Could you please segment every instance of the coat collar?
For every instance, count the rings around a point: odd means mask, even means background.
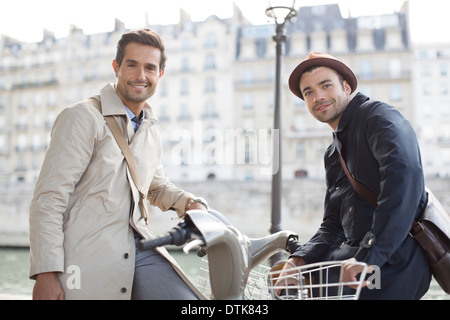
[[[337,139],[340,132],[344,131],[347,126],[350,122],[356,110],[360,105],[369,100],[369,98],[362,93],[358,93],[349,103],[345,109],[339,122],[338,127],[333,133],[333,142],[330,148],[329,157],[331,157],[335,151],[341,152],[341,146],[342,148],[341,142]]]
[[[127,116],[127,112],[122,101],[116,91],[113,83],[108,83],[101,89],[100,94],[101,99],[102,103],[102,112],[104,116],[115,115],[122,115]],[[150,121],[160,123],[152,108],[145,102],[144,110],[145,114],[145,119]]]
[[[347,106],[343,113],[338,125],[338,127],[336,131],[336,133],[342,132],[344,130],[351,120],[354,114],[356,108],[368,100],[370,99],[362,93],[358,93],[350,102]]]

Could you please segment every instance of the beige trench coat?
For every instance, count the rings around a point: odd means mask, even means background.
[[[135,252],[133,227],[145,238],[151,238],[151,217],[148,226],[141,217],[139,205],[139,193],[134,184],[123,155],[103,117],[95,107],[85,101],[62,110],[55,122],[50,143],[35,189],[30,209],[30,277],[34,278],[36,274],[53,271],[59,272],[59,279],[64,289],[66,299],[130,299],[134,274]],[[152,205],[158,206],[164,211],[174,207],[180,217],[184,214],[186,201],[194,196],[178,188],[165,176],[161,163],[162,147],[156,119],[148,105],[145,109],[145,118],[136,134],[123,105],[112,84],[108,84],[100,91],[103,115],[115,115],[127,135],[140,177],[142,186],[149,190],[148,199]],[[198,295],[203,298],[166,250],[162,248],[160,252],[172,263],[177,271]]]

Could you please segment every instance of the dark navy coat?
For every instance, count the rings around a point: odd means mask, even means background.
[[[293,255],[301,257],[308,263],[330,260],[342,260],[354,257],[358,260],[380,267],[381,278],[380,289],[362,289],[361,299],[418,299],[424,295],[429,287],[431,275],[426,258],[418,244],[408,233],[412,223],[424,209],[427,200],[419,147],[413,128],[397,109],[385,103],[371,100],[359,92],[345,109],[337,129],[333,134],[337,138],[327,150],[325,156],[326,181],[327,187],[324,208],[324,219],[319,229],[309,242],[298,248]],[[376,209],[359,196],[351,185],[339,161],[339,150],[343,156],[350,172],[354,177],[378,195],[378,205]]]

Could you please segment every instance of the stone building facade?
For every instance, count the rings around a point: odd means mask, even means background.
[[[313,120],[303,103],[289,92],[286,82],[291,70],[311,51],[326,51],[348,62],[359,77],[359,90],[369,95],[393,104],[414,121],[413,81],[414,55],[409,39],[408,8],[406,4],[398,13],[372,17],[343,18],[337,4],[300,8],[296,22],[286,24],[287,41],[284,47],[282,66],[282,127],[280,132],[273,132],[275,69],[275,45],[272,40],[274,25],[251,25],[237,7],[230,19],[220,19],[214,16],[200,22],[194,22],[185,11],[180,11],[180,23],[171,25],[148,25],[162,35],[165,41],[169,58],[166,71],[156,95],[149,100],[161,120],[165,149],[165,167],[175,181],[189,181],[210,179],[225,180],[270,180],[274,169],[272,161],[273,143],[276,134],[282,134],[283,178],[288,180],[300,176],[323,177],[322,156],[331,139],[328,127]],[[50,138],[49,133],[54,120],[61,109],[98,92],[105,82],[115,81],[111,63],[119,37],[126,29],[121,21],[116,21],[114,31],[89,35],[72,26],[68,38],[58,39],[46,30],[40,43],[25,43],[3,36],[0,43],[0,179],[5,182],[22,181],[32,183],[36,180]]]

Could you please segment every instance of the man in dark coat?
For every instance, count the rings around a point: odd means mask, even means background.
[[[381,282],[374,286],[369,285],[361,291],[360,299],[420,299],[428,290],[431,279],[431,273],[425,256],[415,239],[408,235],[412,223],[425,208],[427,200],[419,146],[413,129],[408,121],[393,107],[385,103],[372,100],[360,93],[352,96],[357,86],[357,79],[349,67],[329,54],[313,52],[295,68],[290,77],[289,84],[291,91],[305,102],[311,113],[317,120],[329,124],[333,131],[333,142],[324,155],[327,185],[324,208],[324,219],[316,234],[305,244],[297,248],[289,259],[296,264],[301,265],[322,261],[354,259],[379,268]],[[352,176],[378,196],[372,205],[356,192],[341,165],[339,154],[341,154]],[[350,277],[355,279],[359,270],[350,270]]]

